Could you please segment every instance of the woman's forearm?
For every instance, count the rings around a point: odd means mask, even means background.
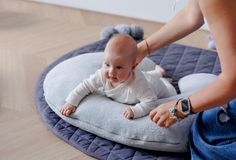
[[[227,77],[223,76],[225,75],[220,74],[218,78],[215,81],[205,88],[201,90],[189,97],[191,102],[192,108],[192,110],[194,113],[202,111],[213,108],[217,106],[220,106],[225,104],[232,99],[235,98],[236,94],[235,95],[236,87],[235,82],[236,80],[232,79],[231,80]]]
[[[236,25],[236,19],[231,15],[235,14],[236,6],[236,1],[232,0],[227,2],[219,0],[213,0],[207,1],[203,0],[199,0],[199,5],[207,20],[213,36],[216,41],[218,54],[221,64],[221,68],[222,72],[216,81],[204,89],[198,92],[190,97],[191,101],[192,101],[193,111],[200,111],[224,104],[236,97],[236,74],[235,70],[236,66],[236,29],[235,31]]]
[[[202,15],[200,11],[196,6],[196,4],[192,4],[197,0],[190,0],[190,1],[186,7],[181,11],[171,20],[159,30],[157,32],[146,38],[146,40],[149,46],[149,51],[151,52],[160,48],[164,46],[182,38],[194,31],[198,29],[204,22]],[[141,51],[147,54],[147,49],[146,45],[144,41],[142,41],[138,46]]]

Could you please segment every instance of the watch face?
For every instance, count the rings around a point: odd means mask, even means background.
[[[187,99],[183,99],[181,102],[182,106],[182,111],[185,112],[189,110],[188,100]]]

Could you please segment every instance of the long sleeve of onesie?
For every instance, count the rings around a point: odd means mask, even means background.
[[[93,92],[98,90],[98,88],[99,88],[103,85],[101,73],[101,70],[99,70],[97,71],[87,79],[86,79],[81,83],[74,88],[69,94],[66,99],[66,102],[75,106],[77,106],[84,97]]]
[[[134,114],[134,118],[137,118],[142,117],[148,114],[155,106],[155,102],[157,99],[157,97],[155,93],[148,82],[147,81],[143,75],[136,77],[136,80],[133,84],[132,88],[133,88],[136,95],[136,97],[139,101],[140,102],[133,106],[131,106],[131,110],[132,110]]]

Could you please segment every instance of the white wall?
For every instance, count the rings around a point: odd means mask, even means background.
[[[154,21],[159,22],[167,22],[181,9],[186,5],[188,0],[179,0],[176,4],[174,10],[173,8],[176,0],[35,0],[33,1],[43,2],[47,3],[60,5],[70,7],[83,9],[88,10],[96,11],[106,13],[123,16],[131,17],[141,19]],[[207,28],[205,25],[203,28]]]

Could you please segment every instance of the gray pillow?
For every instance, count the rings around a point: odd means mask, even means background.
[[[103,58],[103,52],[96,53],[92,53],[80,55],[69,59],[59,64],[48,73],[44,81],[44,90],[45,98],[51,109],[67,122],[84,130],[92,133],[104,138],[120,143],[131,146],[145,149],[161,151],[180,152],[187,151],[187,146],[189,129],[191,125],[193,117],[191,116],[177,123],[168,129],[159,127],[152,122],[148,116],[133,120],[128,120],[122,116],[122,111],[124,104],[116,102],[102,95],[92,94],[84,98],[77,109],[76,112],[69,117],[62,116],[59,111],[60,107],[64,104],[65,99],[69,93],[75,86],[97,70],[97,69],[101,67]],[[154,69],[155,65],[156,64],[146,57],[139,66],[141,70],[147,71]],[[158,105],[167,101],[180,98],[187,95],[178,95],[165,99],[157,100],[157,105]]]
[[[194,92],[196,92],[205,87],[211,83],[218,78],[217,77],[217,76],[213,74],[207,73],[195,73],[186,76],[180,79],[178,83],[179,87],[181,93]]]

